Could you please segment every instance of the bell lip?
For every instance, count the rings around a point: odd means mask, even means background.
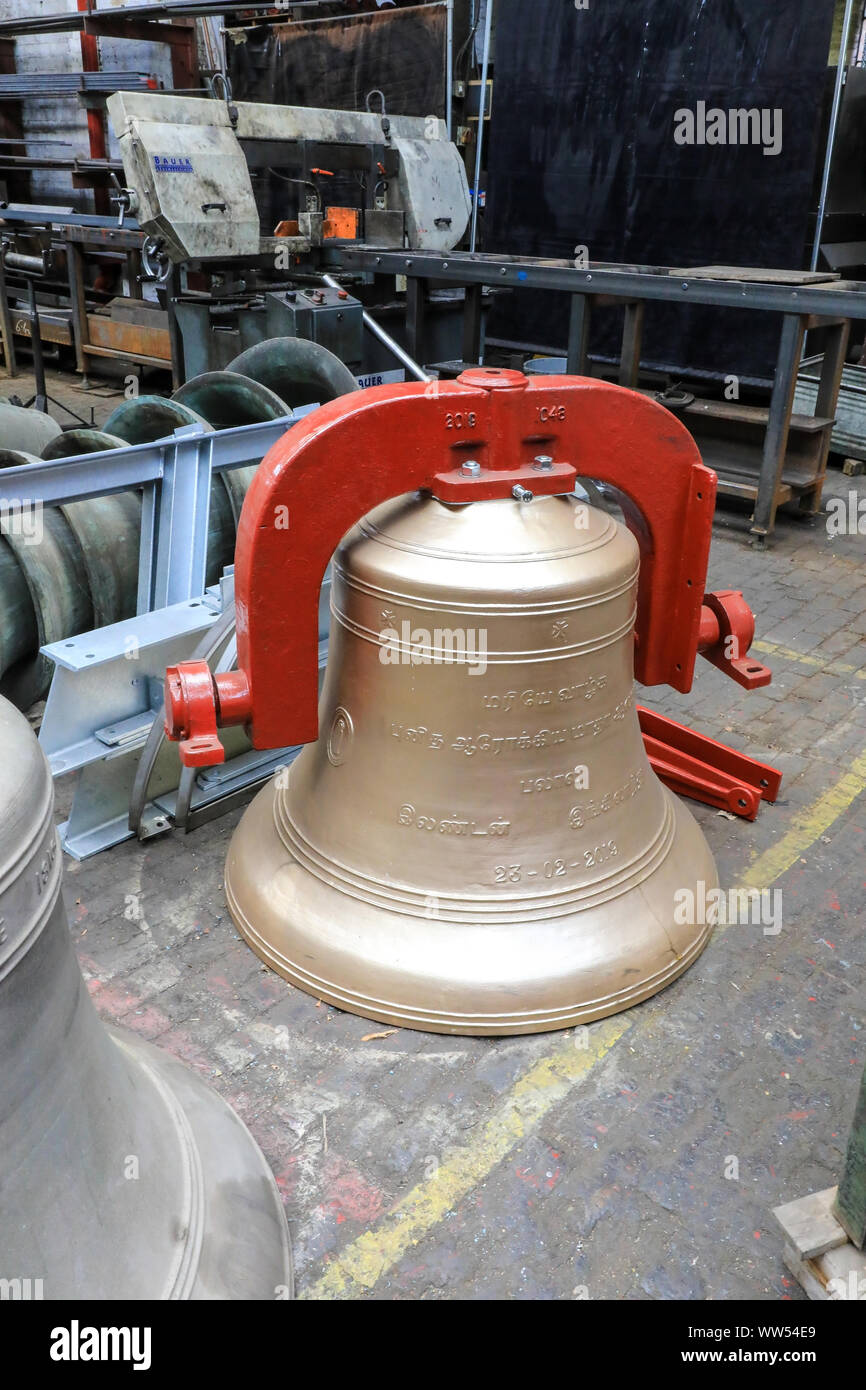
[[[305,971],[259,933],[240,904],[232,886],[233,846],[227,856],[224,885],[229,913],[240,934],[260,959],[288,982],[314,998],[371,1021],[432,1033],[468,1036],[512,1036],[560,1030],[596,1021],[623,1011],[655,995],[684,973],[708,945],[715,927],[705,924],[692,939],[683,952],[660,971],[644,977],[629,988],[578,1004],[566,1004],[558,1007],[491,1014],[417,1008],[370,996]],[[234,833],[233,842],[256,803],[264,804],[274,793],[273,781],[257,795]],[[677,815],[691,815],[680,801],[672,797]],[[281,850],[296,862],[283,842],[279,841]],[[272,817],[270,833],[278,839]]]
[[[247,1301],[273,1301],[277,1283],[268,1284],[259,1271],[268,1267],[261,1251],[254,1277],[245,1276],[242,1268],[237,1286],[221,1295],[209,1291],[201,1276],[201,1270],[235,1268],[231,1254],[237,1238],[211,1219],[209,1196],[227,1182],[241,1182],[246,1189],[263,1179],[267,1200],[266,1215],[279,1238],[269,1257],[289,1295],[287,1301],[295,1299],[293,1257],[286,1215],[274,1175],[252,1133],[230,1104],[180,1059],[126,1029],[107,1026],[112,1042],[128,1055],[133,1065],[155,1074],[159,1084],[170,1092],[171,1101],[179,1106],[190,1131],[199,1170],[202,1234],[195,1273],[182,1292],[179,1280],[175,1297],[186,1300]],[[238,1168],[242,1168],[242,1179],[237,1179]]]
[[[311,997],[370,1021],[431,1033],[464,1036],[514,1036],[557,1031],[598,1021],[624,1011],[654,996],[682,975],[707,946],[715,928],[707,926],[686,952],[666,970],[646,979],[639,987],[610,995],[586,1005],[499,1015],[470,1015],[447,1011],[414,1012],[361,995],[350,995],[328,982],[319,982],[299,969],[280,953],[274,951],[244,918],[226,884],[229,912],[239,932],[259,958],[284,979]]]

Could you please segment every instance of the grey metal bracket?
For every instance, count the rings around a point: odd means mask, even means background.
[[[196,600],[190,600],[44,647],[42,652],[56,663],[39,737],[54,776],[78,773],[70,818],[60,827],[63,848],[73,857],[81,860],[130,836],[127,813],[137,760],[160,703],[165,667],[185,658],[220,614],[222,600],[218,587]]]
[[[234,606],[232,573],[198,599],[185,601],[42,649],[56,666],[39,737],[54,776],[76,774],[76,784],[69,818],[59,827],[63,849],[78,861],[135,836],[130,824],[130,809],[143,750],[152,746],[154,720],[162,721],[162,693],[166,667],[195,654],[219,620],[227,621]],[[262,751],[252,749],[242,729],[224,730],[227,761],[221,767],[198,769],[187,785],[189,770],[182,768],[176,746],[163,738],[157,740],[147,773],[137,834],[143,840],[178,827],[188,831],[226,811],[298,755],[300,747]],[[320,595],[319,684],[327,665],[330,581],[327,576]],[[235,652],[227,634],[229,666]]]

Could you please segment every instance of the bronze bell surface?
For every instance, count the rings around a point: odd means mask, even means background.
[[[264,1158],[241,1120],[197,1076],[171,1056],[129,1034],[103,1027],[91,1002],[73,950],[61,897],[61,857],[53,815],[53,791],[47,763],[25,718],[6,700],[0,700],[0,1249],[0,1277],[13,1289],[28,1282],[46,1299],[270,1299],[292,1296],[292,1270],[288,1234],[279,1194]]]
[[[754,618],[739,592],[704,595],[717,481],[682,424],[653,400],[604,382],[481,367],[448,381],[379,386],[329,403],[293,428],[264,458],[244,503],[235,557],[238,670],[212,673],[204,662],[183,662],[166,673],[166,730],[190,767],[224,759],[218,727],[244,724],[255,748],[308,745],[251,804],[231,840],[225,886],[233,920],[257,953],[284,977],[316,997],[373,1019],[437,1032],[488,1034],[527,1033],[588,1022],[644,1000],[681,974],[708,942],[708,924],[680,921],[684,891],[702,902],[718,882],[712,855],[691,813],[654,775],[635,706],[634,681],[689,692],[699,653],[747,688],[770,681],[770,672],[747,656]],[[778,790],[778,773],[642,709],[652,728],[651,753],[668,781],[754,812]],[[330,649],[322,697],[317,705],[319,585],[333,554]],[[577,474],[614,488],[626,525],[577,499]]]
[[[529,1033],[595,1020],[649,997],[683,972],[708,942],[709,927],[674,922],[676,890],[718,883],[713,857],[691,813],[657,779],[645,754],[635,708],[632,652],[640,552],[631,532],[607,514],[567,496],[454,505],[409,494],[376,508],[345,539],[334,560],[329,660],[320,709],[321,737],[255,799],[234,836],[226,867],[226,893],[234,923],[261,957],[297,986],[335,1005],[383,1022],[440,1032],[491,1034]]]

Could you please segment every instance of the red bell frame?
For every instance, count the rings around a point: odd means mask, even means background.
[[[570,493],[579,475],[613,487],[641,553],[635,637],[635,677],[644,685],[666,684],[688,693],[699,651],[749,689],[770,682],[770,671],[745,657],[755,629],[750,610],[736,591],[704,596],[716,491],[716,475],[703,464],[691,434],[670,412],[647,396],[605,382],[574,377],[527,377],[516,371],[482,368],[465,371],[457,380],[384,385],[338,398],[297,423],[266,455],[247,494],[238,531],[235,561],[238,670],[212,676],[204,662],[187,662],[169,670],[166,679],[166,732],[181,743],[182,761],[195,766],[224,760],[217,727],[245,723],[255,748],[273,748],[311,742],[318,737],[318,597],[325,570],[342,537],[368,510],[393,497],[419,488],[450,504],[510,497],[517,486],[539,495]],[[538,455],[551,457],[553,465],[540,467]],[[470,459],[481,467],[462,471]]]

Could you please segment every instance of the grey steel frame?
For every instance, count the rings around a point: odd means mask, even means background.
[[[296,420],[318,407],[312,404],[276,421],[207,433],[193,425],[160,442],[0,470],[0,506],[38,502],[46,506],[141,488],[143,504],[136,617],[90,633],[79,634],[42,648],[56,665],[39,738],[55,776],[76,773],[76,786],[69,818],[60,828],[64,849],[75,858],[85,858],[130,836],[129,808],[138,757],[157,712],[166,665],[188,657],[233,597],[233,579],[205,592],[205,569],[211,486],[216,473],[257,463]],[[215,814],[215,807],[268,775],[297,750],[241,753],[197,788],[187,788],[186,825]],[[146,835],[168,830],[175,816],[175,796],[164,758],[145,822]]]
[[[478,216],[480,202],[480,186],[484,137],[485,114],[488,68],[490,53],[491,31],[494,0],[487,0],[486,4],[478,124],[476,143],[474,169],[474,181],[470,235],[470,249],[474,254],[477,240]]]
[[[484,286],[555,290],[571,295],[567,365],[569,373],[586,374],[592,303],[616,302],[627,307],[620,380],[626,386],[636,385],[644,304],[648,301],[677,302],[782,314],[781,338],[750,533],[759,544],[773,531],[793,405],[794,391],[805,331],[819,326],[833,329],[825,356],[816,414],[834,416],[851,319],[866,319],[866,282],[845,281],[793,286],[779,282],[715,280],[671,274],[668,268],[603,264],[580,270],[568,261],[461,252],[444,255],[430,252],[405,252],[346,246],[339,249],[342,269],[405,276],[412,289],[409,299],[410,353],[423,363],[423,297],[427,280],[466,287],[463,361],[477,362],[481,352],[481,294]]]
[[[817,268],[820,255],[820,248],[827,203],[844,86],[847,78],[849,49],[851,38],[851,27],[855,6],[858,2],[861,17],[863,13],[863,0],[847,0],[842,23],[833,98],[823,167],[817,217],[810,264],[812,271]]]
[[[0,344],[7,375],[14,378],[17,374],[17,362],[14,341],[14,332],[7,290],[4,259],[0,254]]]
[[[0,204],[0,220],[6,223],[19,223],[29,227],[54,227],[58,229],[69,226],[88,227],[109,230],[118,228],[118,219],[99,214],[80,213],[60,207],[36,204]],[[140,230],[134,217],[126,215],[123,226],[128,231]]]
[[[22,501],[56,505],[142,488],[143,497],[142,526],[137,599],[137,613],[145,613],[202,596],[205,589],[207,541],[211,483],[215,473],[257,463],[300,417],[318,407],[310,405],[276,421],[209,432],[190,425],[164,441],[0,470],[0,505],[14,506]]]

